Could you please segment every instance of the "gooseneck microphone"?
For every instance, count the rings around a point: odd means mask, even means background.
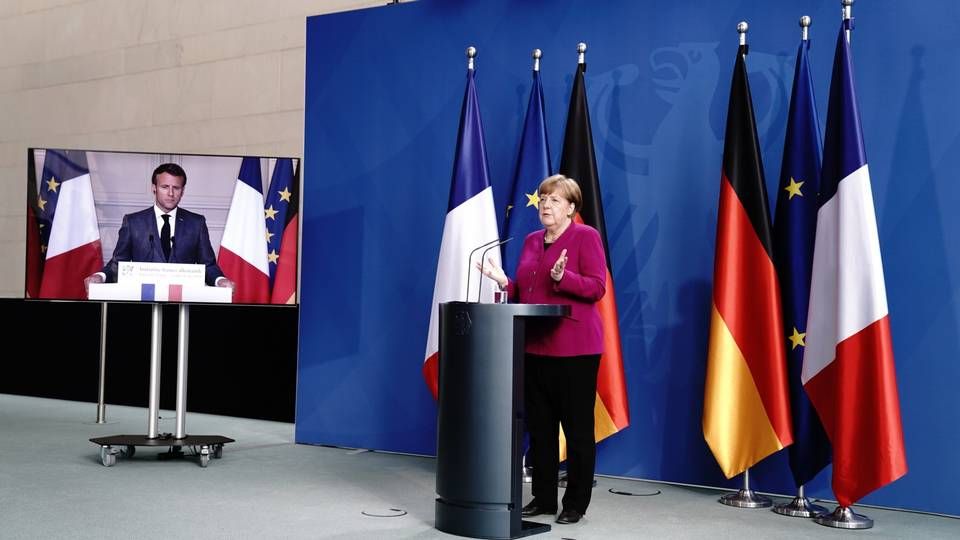
[[[487,253],[491,250],[505,244],[513,239],[513,236],[506,239],[498,242],[486,248],[482,253],[480,259],[482,265]],[[482,285],[478,288],[477,303],[479,303],[482,290]]]
[[[465,302],[469,302],[470,290],[470,279],[472,271],[472,267],[471,264],[473,255],[479,250],[495,244],[499,241],[498,237],[475,248],[470,252],[468,257],[467,266],[466,295]]]

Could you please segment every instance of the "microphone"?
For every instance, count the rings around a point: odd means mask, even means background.
[[[493,249],[503,245],[507,243],[513,239],[513,236],[506,239],[498,242],[488,247],[482,252],[480,260],[482,265],[486,255],[489,251]],[[482,276],[481,279],[481,286],[478,287],[477,303],[479,303],[482,290]]]
[[[467,272],[466,288],[467,292],[466,295],[465,302],[469,302],[469,297],[470,293],[469,289],[470,285],[470,278],[472,271],[471,263],[473,255],[479,250],[496,243],[499,241],[499,238],[494,238],[496,239],[487,242],[475,248],[470,252],[468,257]]]
[[[169,257],[167,262],[171,262],[169,261],[173,259],[175,248],[175,236],[171,236],[170,242],[171,240],[170,251],[170,257]]]

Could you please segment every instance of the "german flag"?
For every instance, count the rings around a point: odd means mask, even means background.
[[[792,437],[779,286],[773,259],[772,230],[760,151],[745,62],[746,45],[738,50],[729,101],[719,201],[713,297],[704,403],[703,430],[705,439],[725,475],[731,478],[773,453],[791,444]]]
[[[609,269],[611,262],[606,232],[596,160],[584,81],[585,63],[580,63],[576,72],[569,107],[559,173],[579,182],[582,193],[583,205],[575,220],[597,229],[604,245],[608,269],[606,279],[606,294],[597,304],[603,326],[604,342],[604,352],[600,359],[595,407],[595,441],[599,441],[629,426],[629,412],[623,366],[620,336],[613,280]],[[561,460],[565,453],[561,448]]]

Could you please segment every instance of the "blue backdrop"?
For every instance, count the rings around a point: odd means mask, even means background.
[[[822,123],[825,119],[827,92],[840,11],[839,0],[741,1],[426,1],[311,18],[307,22],[306,115],[301,319],[296,441],[427,454],[435,453],[435,405],[421,376],[433,282],[449,190],[457,126],[466,73],[465,47],[478,47],[477,82],[497,208],[504,208],[529,91],[532,48],[543,49],[542,73],[552,157],[558,161],[578,41],[588,42],[586,75],[619,311],[632,426],[599,444],[598,473],[729,487],[704,443],[700,427],[723,129],[739,20],[750,21],[748,62],[769,193],[776,191],[801,14],[813,16],[811,60]],[[960,214],[950,206],[960,200],[960,111],[955,98],[960,79],[955,57],[960,49],[960,7],[951,0],[930,0],[921,8],[893,0],[878,0],[856,7],[853,49],[866,148],[871,170],[886,275],[909,468],[907,477],[865,498],[862,502],[960,515],[960,500],[952,491],[960,481],[960,460],[955,459],[960,421],[957,279],[960,269],[960,243],[947,241],[949,231],[960,232]],[[781,493],[794,492],[784,455],[775,455],[753,469],[754,488]],[[826,471],[807,490],[812,496],[832,498]]]

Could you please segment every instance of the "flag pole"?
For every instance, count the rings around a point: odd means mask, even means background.
[[[796,497],[790,502],[774,506],[773,511],[778,514],[793,517],[813,518],[825,514],[829,511],[821,506],[812,504],[805,494],[803,484],[798,489]],[[809,41],[809,28],[812,23],[811,17],[805,15],[800,18],[799,23],[801,30],[801,38],[803,42]]]
[[[872,519],[864,515],[858,514],[849,506],[842,506],[838,505],[832,513],[820,515],[814,518],[814,522],[821,525],[834,528],[847,529],[867,529],[872,528],[874,523]],[[853,19],[852,14],[852,6],[855,0],[841,0],[841,4],[843,8],[843,21],[848,47],[851,42],[852,24]]]
[[[743,471],[744,487],[737,492],[724,495],[717,501],[722,504],[739,508],[766,508],[772,506],[772,500],[766,496],[760,495],[753,491],[750,487],[749,467]]]
[[[789,503],[780,504],[773,507],[773,511],[778,514],[791,517],[816,518],[828,513],[828,509],[812,503],[805,495],[804,486],[798,488],[796,497]]]
[[[730,493],[721,497],[718,501],[722,504],[739,508],[766,508],[772,506],[772,499],[758,494],[753,491],[750,486],[750,481],[749,468],[746,468],[743,473],[744,484],[742,489],[735,493]],[[739,35],[739,45],[741,54],[746,55],[748,50],[746,36],[749,26],[746,21],[742,21],[737,24],[737,31]]]
[[[526,460],[529,449],[529,444],[526,444],[521,453],[521,481],[525,484],[532,484],[533,474],[533,470],[532,465],[528,465]],[[542,57],[542,50],[536,47],[532,52],[533,64],[532,69],[535,74],[540,71],[540,60]],[[526,437],[523,438],[526,442]]]
[[[106,424],[105,416],[106,412],[105,405],[105,380],[106,358],[107,315],[108,302],[103,301],[101,305],[100,349],[98,387],[98,397],[96,419],[96,424]]]
[[[488,245],[494,243],[497,239],[482,245],[470,252],[467,263],[466,292],[465,302],[469,302],[470,294],[470,288],[471,276],[474,270],[471,266],[472,257],[476,251],[487,246]],[[474,60],[477,55],[477,49],[473,46],[468,46],[465,52],[468,59],[467,68],[469,73],[475,70]],[[482,283],[483,277],[482,270],[479,279],[481,283],[478,287],[478,295],[482,290]],[[481,265],[484,263],[481,259]]]
[[[528,439],[524,437],[526,443],[521,454],[521,475],[522,483],[527,484],[532,484],[533,474],[533,465],[527,463],[527,456],[529,449]],[[532,52],[533,63],[532,68],[535,77],[540,70],[540,61],[543,55],[542,50],[536,47]],[[508,214],[510,211],[509,206],[508,208]]]
[[[585,73],[586,69],[585,56],[587,49],[587,44],[584,42],[578,42],[577,46],[578,60],[578,68],[581,73]],[[558,487],[565,489],[567,487],[568,477],[567,471],[564,470],[559,473],[558,482]],[[592,481],[592,487],[596,487],[597,481],[595,476]],[[565,447],[561,451],[566,452]],[[561,461],[566,461],[564,457]]]

